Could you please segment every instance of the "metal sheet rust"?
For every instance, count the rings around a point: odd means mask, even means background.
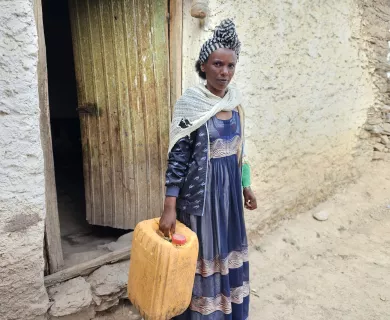
[[[168,143],[170,115],[167,22],[166,18],[168,5],[167,0],[70,0],[69,5],[71,21],[79,104],[80,111],[87,111],[80,115],[82,136],[87,219],[92,224],[124,229],[134,228],[139,221],[161,215],[164,186],[165,155]]]

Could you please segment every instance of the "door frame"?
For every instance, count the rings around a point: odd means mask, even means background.
[[[40,117],[40,131],[44,160],[45,190],[46,213],[45,222],[45,237],[44,250],[46,251],[47,261],[49,268],[49,273],[53,274],[63,269],[64,262],[62,249],[57,197],[55,177],[50,120],[50,110],[48,94],[48,81],[46,49],[42,11],[42,0],[34,0],[34,10],[38,39],[38,67],[37,65]],[[169,42],[169,52],[170,94],[169,98],[172,111],[174,102],[179,98],[182,92],[182,46],[183,24],[183,0],[168,0],[167,17],[168,23],[167,38]]]
[[[61,269],[64,263],[60,231],[57,197],[55,177],[51,130],[50,123],[50,114],[48,92],[48,77],[47,70],[46,47],[44,33],[42,6],[42,0],[34,0],[34,10],[38,39],[38,63],[37,67],[38,81],[39,106],[40,110],[40,134],[44,160],[45,192],[45,205],[46,209],[45,224],[44,246],[49,272],[53,273]]]

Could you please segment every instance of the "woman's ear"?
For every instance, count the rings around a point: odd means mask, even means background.
[[[202,62],[200,67],[202,72],[205,72],[204,62],[203,64]]]

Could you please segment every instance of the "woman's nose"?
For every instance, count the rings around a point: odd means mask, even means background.
[[[227,75],[229,71],[227,66],[226,66],[224,67],[223,67],[221,71],[221,75]]]

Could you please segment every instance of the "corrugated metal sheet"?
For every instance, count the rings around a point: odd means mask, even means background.
[[[92,224],[125,229],[134,228],[139,221],[161,215],[164,188],[164,175],[170,118],[167,25],[167,0],[69,0],[74,49],[74,56],[78,89],[79,109],[81,122],[87,211],[87,220]]]

